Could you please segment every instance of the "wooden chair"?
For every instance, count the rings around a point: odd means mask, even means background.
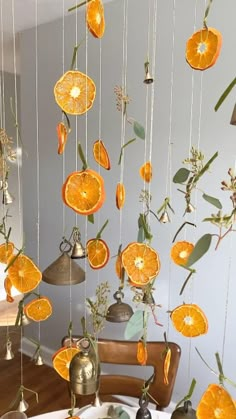
[[[180,347],[176,343],[168,342],[171,352],[171,359],[168,377],[170,381],[168,385],[164,384],[163,366],[164,362],[163,353],[166,347],[165,342],[156,342],[152,341],[147,343],[148,356],[147,365],[153,367],[151,374],[145,374],[145,379],[149,378],[154,371],[154,378],[150,386],[149,391],[150,395],[159,403],[157,404],[150,398],[150,402],[156,404],[156,409],[161,410],[169,405],[171,398],[176,377],[181,353]],[[121,395],[133,397],[139,399],[143,385],[144,379],[126,375],[111,375],[101,374],[100,378],[99,397],[104,401],[118,401],[114,397],[104,398],[103,396]],[[108,364],[129,365],[139,365],[136,357],[137,349],[137,342],[131,341],[100,339],[98,341],[98,350],[100,362]],[[93,402],[95,396],[78,396],[78,402],[80,407]],[[71,340],[66,336],[62,341],[63,346],[68,346]],[[75,336],[72,340],[78,341],[79,336]]]

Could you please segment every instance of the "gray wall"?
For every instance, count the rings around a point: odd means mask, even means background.
[[[54,100],[53,93],[54,84],[63,73],[62,42],[62,20],[38,27],[38,94],[39,152],[37,157],[35,82],[35,29],[27,30],[21,34],[21,93],[22,133],[29,157],[23,163],[24,230],[27,254],[38,262],[42,271],[59,256],[59,245],[64,234],[68,237],[76,222],[81,229],[83,241],[94,236],[107,218],[109,222],[103,236],[109,245],[112,257],[118,250],[120,214],[115,206],[115,188],[120,176],[120,169],[117,163],[120,151],[121,118],[115,107],[114,86],[122,84],[122,51],[123,1],[114,1],[106,5],[106,32],[102,42],[102,136],[110,155],[112,167],[110,172],[101,171],[106,183],[107,199],[99,214],[95,215],[95,225],[86,227],[84,218],[75,215],[71,209],[65,208],[65,231],[63,231],[63,206],[61,198],[61,186],[66,175],[81,166],[76,153],[78,140],[85,146],[86,136],[86,116],[77,117],[77,133],[75,127],[76,118],[71,117],[72,131],[67,144],[63,166],[63,157],[57,155],[56,126],[62,115]],[[178,238],[195,242],[205,232],[216,232],[214,227],[201,221],[216,210],[201,199],[201,190],[194,197],[196,212],[183,219],[184,205],[183,195],[172,185],[172,204],[175,210],[171,224],[163,225],[151,219],[154,236],[152,244],[160,254],[161,270],[155,284],[155,301],[162,306],[158,311],[159,318],[164,327],[157,327],[151,318],[147,337],[151,340],[163,340],[163,331],[168,330],[168,339],[178,342],[182,349],[182,358],[173,399],[177,401],[186,393],[193,377],[198,381],[193,399],[196,404],[208,383],[217,380],[204,365],[196,353],[195,346],[211,366],[216,370],[215,351],[223,357],[225,374],[233,379],[236,365],[233,349],[236,343],[234,328],[235,310],[234,306],[236,261],[233,255],[235,235],[227,237],[216,252],[211,248],[208,254],[196,265],[197,273],[183,295],[179,297],[179,290],[186,276],[185,271],[171,262],[169,255],[173,236],[185,220],[196,223],[198,228],[187,227]],[[211,195],[218,196],[222,201],[227,212],[231,208],[228,194],[220,191],[220,181],[227,177],[228,168],[235,165],[235,128],[229,122],[234,104],[233,92],[218,112],[214,113],[214,106],[223,90],[234,77],[235,59],[235,40],[231,38],[235,23],[234,2],[229,0],[226,8],[221,2],[213,4],[208,23],[219,29],[223,36],[223,48],[217,64],[203,73],[192,71],[185,61],[185,42],[194,30],[194,21],[197,28],[201,28],[205,5],[204,1],[197,2],[196,21],[195,23],[195,1],[183,0],[176,3],[174,40],[173,99],[171,128],[172,158],[172,176],[180,166],[182,161],[188,155],[190,144],[196,145],[200,138],[200,148],[208,159],[218,150],[219,156],[201,182],[200,188]],[[165,198],[166,190],[168,144],[170,125],[171,68],[173,27],[172,2],[159,2],[157,22],[157,52],[156,59],[153,148],[152,208],[155,212]],[[98,282],[109,280],[113,294],[119,285],[114,270],[115,258],[111,258],[109,264],[97,274],[85,265],[87,277],[86,283],[74,286],[72,291],[67,287],[57,287],[42,283],[39,291],[52,299],[54,308],[53,314],[47,322],[27,328],[26,335],[37,338],[40,334],[42,344],[54,350],[59,348],[61,339],[67,332],[71,311],[75,334],[80,332],[80,319],[84,312],[84,301],[86,296],[93,296]],[[147,54],[147,37],[148,9],[147,2],[129,0],[128,41],[127,91],[132,100],[128,110],[129,114],[144,125],[146,88],[143,82],[143,64]],[[144,154],[144,142],[137,140],[136,144],[127,147],[125,157],[124,180],[128,197],[122,215],[122,246],[137,239],[137,218],[143,207],[139,202],[139,195],[143,185],[138,173]],[[168,312],[184,301],[199,304],[209,319],[209,331],[207,335],[190,340],[175,332],[170,322]],[[94,106],[87,114],[88,161],[92,168],[97,169],[91,154],[92,144],[98,138],[99,102],[99,42],[88,33],[88,75],[94,79],[98,90]],[[65,20],[65,69],[69,69],[73,48],[76,42],[75,29],[76,23],[74,14]],[[124,324],[107,324],[101,336],[123,338]],[[85,36],[84,11],[78,14],[78,42]],[[85,72],[85,42],[78,53],[78,68]],[[127,287],[125,301],[132,304],[132,295]],[[127,126],[126,141],[133,137],[132,128]],[[37,166],[39,170],[39,201],[37,195]],[[38,249],[38,205],[39,209],[39,262],[37,257]]]

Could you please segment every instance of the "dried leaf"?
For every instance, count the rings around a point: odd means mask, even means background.
[[[218,200],[220,199],[215,198],[204,193],[202,196],[205,200],[219,209],[222,209],[222,205],[220,201]]]
[[[197,242],[194,248],[189,257],[186,265],[184,266],[188,267],[192,266],[195,263],[209,250],[211,244],[212,236],[210,233],[203,235]]]
[[[145,138],[145,130],[143,126],[136,121],[134,121],[133,124],[133,129],[135,134],[140,138],[144,140]]]
[[[176,183],[180,183],[180,184],[184,183],[188,179],[190,172],[188,169],[184,168],[180,168],[176,173],[173,178],[173,182]]]

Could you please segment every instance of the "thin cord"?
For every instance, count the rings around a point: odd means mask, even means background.
[[[65,0],[62,0],[62,74],[64,74],[65,70],[65,14]],[[62,204],[62,236],[66,235],[65,234],[65,223],[66,225],[65,216],[65,206],[63,201]],[[62,183],[64,183],[65,179],[65,150],[62,156]],[[64,119],[64,115],[63,113],[63,117]]]
[[[4,42],[3,23],[3,0],[1,0],[1,19],[0,17],[1,23],[1,52],[2,70],[1,76],[2,78],[2,106],[1,123],[1,127],[4,128],[5,128],[5,90],[4,71]]]
[[[232,235],[230,236],[229,255],[229,259],[228,270],[227,279],[226,294],[225,309],[224,328],[223,336],[222,349],[222,368],[224,363],[225,350],[225,346],[227,330],[228,312],[229,295],[231,278],[231,274],[232,258],[232,253],[233,249],[232,242]]]
[[[85,26],[85,71],[87,75],[88,73],[88,29],[86,24]],[[88,158],[88,114],[86,111],[85,118],[85,150],[86,162]],[[85,221],[85,243],[87,243],[88,237],[88,220],[86,216]],[[87,281],[85,279],[84,284],[84,301],[86,302],[87,296]],[[87,322],[87,310],[86,303],[84,305],[84,311],[85,325]],[[88,267],[87,258],[85,258],[85,277],[86,279],[87,278],[87,273]],[[86,108],[87,106],[88,95],[88,91],[87,78],[86,80]],[[87,5],[88,1],[86,0],[86,6],[85,6],[87,9]]]

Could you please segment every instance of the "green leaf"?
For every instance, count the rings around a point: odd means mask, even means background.
[[[198,174],[199,175],[196,175],[194,179],[195,183],[199,180],[202,175],[209,169],[211,164],[215,159],[217,156],[218,158],[218,152],[216,152],[209,160],[204,166]]]
[[[141,310],[136,310],[129,320],[126,325],[125,331],[124,334],[125,339],[129,340],[130,339],[137,334],[142,332],[143,330],[143,313],[145,313]]]
[[[120,154],[118,162],[118,166],[119,165],[121,164],[121,160],[123,155],[123,152],[124,148],[135,141],[136,141],[136,138],[134,138],[130,140],[124,144],[121,148]]]
[[[106,227],[109,221],[108,218],[105,223],[103,225],[99,231],[96,236],[96,239],[100,239],[102,235],[102,233]]]
[[[93,224],[94,224],[94,214],[90,214],[91,215],[88,215],[87,219],[89,220],[87,221]]]
[[[147,222],[146,217],[144,214],[140,214],[138,221],[139,228],[142,227],[144,233],[145,239],[150,240],[154,237],[153,236],[150,231],[150,228]]]
[[[188,267],[192,266],[195,263],[207,252],[210,247],[212,238],[212,235],[210,234],[205,234],[198,240],[193,250],[188,259],[188,261],[186,265],[184,266]]]
[[[173,178],[173,182],[176,183],[180,183],[180,184],[184,183],[188,179],[190,172],[188,169],[184,168],[180,168],[176,173]]]
[[[144,140],[145,138],[145,130],[143,126],[136,121],[134,121],[133,124],[133,129],[135,134],[140,138]]]
[[[236,82],[236,76],[233,80],[225,90],[221,96],[220,97],[216,105],[215,106],[214,110],[217,111],[221,105],[233,88],[235,86]]]
[[[142,226],[141,226],[138,231],[138,233],[137,242],[142,243],[144,242],[145,238],[144,230]]]
[[[78,152],[81,159],[83,165],[82,168],[84,170],[86,170],[88,166],[85,156],[83,152],[83,151],[82,147],[80,143],[78,143]]]
[[[222,209],[222,205],[220,201],[218,200],[220,199],[215,198],[204,193],[203,193],[202,197],[208,202],[213,205],[219,209]]]

